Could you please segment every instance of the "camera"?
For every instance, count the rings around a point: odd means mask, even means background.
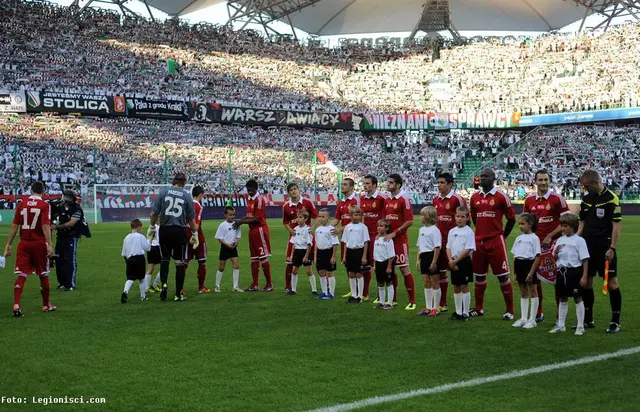
[[[65,223],[71,219],[64,212],[69,209],[65,207],[65,203],[63,199],[58,199],[50,201],[51,219],[52,222]],[[61,221],[61,217],[65,221]]]

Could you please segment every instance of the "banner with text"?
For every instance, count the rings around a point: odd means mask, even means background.
[[[554,125],[576,123],[618,120],[625,119],[640,118],[640,107],[634,107],[636,108],[596,110],[594,111],[574,112],[527,116],[523,116],[520,120],[520,126],[523,127],[547,125]]]
[[[0,91],[0,113],[23,113],[27,112],[25,95],[24,91]]]
[[[108,96],[79,93],[62,93],[44,90],[46,91],[31,91],[27,92],[27,110],[30,112],[40,112],[45,111],[61,113],[79,113],[83,115],[98,116],[124,116],[126,111],[125,102],[125,98],[121,96]]]
[[[428,113],[406,114],[369,114],[363,115],[358,126],[354,126],[354,130],[371,131],[391,131],[414,130],[438,130],[461,129],[494,129],[513,128],[520,127],[521,112],[503,113],[468,112],[464,113],[442,113],[430,112]]]
[[[170,100],[171,101],[156,100],[141,98],[132,98],[126,97],[126,116],[145,118],[169,119],[185,121],[190,119],[190,106],[187,102]]]

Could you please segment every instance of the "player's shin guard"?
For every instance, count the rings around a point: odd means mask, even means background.
[[[256,287],[258,287],[259,281],[259,274],[260,262],[256,260],[255,261],[251,261],[251,269],[252,281],[251,288]]]
[[[185,272],[185,266],[182,264],[176,264],[176,273],[175,277],[176,281],[176,296],[180,296],[180,291],[184,288]]]
[[[371,271],[367,271],[363,273],[364,284],[363,289],[363,297],[369,297],[369,292],[371,279],[372,275],[371,276]]]
[[[396,276],[394,276],[392,280],[392,284],[394,291],[393,297],[393,301],[394,303],[397,302],[397,295],[398,295],[397,291],[398,285],[398,277]]]
[[[612,313],[612,318],[611,322],[618,324],[620,324],[620,315],[622,302],[622,298],[620,288],[614,289],[609,289],[610,302]]]
[[[285,269],[285,288],[287,289],[291,289],[292,269],[293,266],[290,264],[286,264]]]
[[[507,280],[500,283],[500,287],[502,292],[506,307],[506,312],[514,314],[513,295],[513,288],[512,284],[510,280],[507,275]]]
[[[415,294],[415,281],[413,276],[410,272],[405,276],[403,276],[404,280],[404,284],[408,294],[409,300],[409,302],[414,304],[416,303]]]
[[[540,280],[537,285],[538,301],[538,308],[536,314],[537,318],[538,317],[542,316],[543,312],[543,292],[542,283]]]
[[[20,274],[19,276],[18,274],[14,283],[14,305],[20,305],[21,296],[24,289],[24,287],[26,279],[26,275],[24,275]]]
[[[160,281],[162,285],[163,285],[167,284],[169,272],[170,261],[168,260],[163,260],[161,261],[160,270]]]
[[[48,306],[49,302],[50,290],[50,281],[48,276],[40,276],[40,286],[43,305],[44,306]]]
[[[271,287],[273,286],[272,282],[271,267],[269,260],[265,259],[262,263],[262,268],[266,281],[266,287]]]
[[[441,307],[447,306],[447,296],[449,281],[447,276],[445,276],[445,277],[439,280],[439,283],[441,291],[441,295],[439,303],[439,306],[443,306]]]
[[[593,308],[595,299],[594,292],[593,288],[589,289],[585,288],[581,288],[580,291],[581,296],[584,302],[585,310],[585,322],[588,323],[593,322]]]
[[[486,275],[479,276],[477,274],[475,277],[475,311],[483,311],[484,307],[484,301],[485,293],[487,286],[487,282]]]
[[[199,284],[198,288],[201,289],[205,287],[204,282],[205,282],[206,274],[206,263],[204,262],[199,262],[197,274],[198,280],[198,284]]]

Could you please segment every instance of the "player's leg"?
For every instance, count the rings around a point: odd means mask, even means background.
[[[533,328],[537,326],[537,320],[538,309],[540,302],[538,295],[538,289],[540,281],[535,276],[533,282],[526,285],[528,292],[529,299],[531,308],[530,314],[524,327],[526,329]]]
[[[139,281],[140,297],[141,301],[145,301],[149,299],[146,295],[145,270],[146,263],[143,255],[141,255],[136,263],[136,270],[137,280]]]
[[[291,289],[292,262],[288,259],[291,256],[293,245],[290,241],[291,239],[291,235],[289,235],[287,242],[285,258],[285,292]]]
[[[386,285],[387,279],[386,266],[385,262],[374,262],[374,266],[377,284],[378,290],[378,303],[374,307],[379,309],[383,309],[386,299]]]
[[[463,313],[463,301],[462,286],[456,283],[452,284],[454,285],[454,296],[455,312],[451,315],[451,320],[461,320]],[[454,273],[452,270],[452,281],[453,279]]]
[[[297,293],[298,276],[299,268],[300,267],[293,263],[292,268],[292,269],[291,290],[287,293],[290,295],[296,295]]]
[[[159,230],[160,248],[161,261],[160,268],[160,284],[161,286],[160,299],[165,302],[167,298],[168,288],[167,283],[168,279],[172,248],[171,238],[172,234],[166,227],[161,226]]]
[[[215,287],[214,291],[217,293],[220,293],[221,289],[220,290],[221,283],[226,265],[226,257],[222,255],[222,252],[219,257],[219,262],[216,274]],[[235,285],[234,283],[234,287],[235,289]]]
[[[428,273],[422,273],[421,275],[422,277],[424,290],[425,302],[425,306],[416,316],[425,316],[429,314],[431,310],[432,300],[433,300],[432,295],[431,279]]]
[[[347,252],[345,243],[341,242],[340,243],[340,255],[341,261],[344,261],[346,258],[346,252]],[[345,293],[347,294],[342,295],[342,298],[348,298],[352,297],[351,292]],[[346,270],[346,264],[345,266],[344,264],[348,279],[348,270]]]
[[[205,286],[206,272],[207,251],[207,247],[205,242],[201,242],[195,251],[195,255],[198,262],[198,269],[197,273],[198,283],[198,293],[210,293],[210,290]]]
[[[439,304],[441,301],[440,276],[440,274],[436,272],[435,274],[430,274],[429,277],[430,277],[432,304],[431,306],[432,308],[429,316],[434,316],[440,313],[439,310]]]
[[[31,242],[20,241],[17,248],[16,255],[15,272],[16,278],[14,282],[14,298],[13,313],[14,317],[22,317],[21,306],[20,306],[22,294],[24,290],[25,284],[28,274],[34,273],[34,269],[31,255],[32,251]]]
[[[136,278],[134,271],[135,271],[134,267],[134,263],[132,258],[126,259],[126,267],[125,271],[126,277],[125,285],[121,294],[121,303],[125,305],[128,301],[128,295],[131,288]]]
[[[310,262],[304,262],[303,265],[305,268],[307,275],[308,279],[310,283],[313,296],[318,296],[316,279],[312,269],[312,263]]]
[[[256,228],[252,228],[249,232],[249,245],[251,260],[251,271],[252,281],[250,286],[245,290],[247,291],[254,292],[259,290],[258,284],[259,282],[259,275],[260,263],[259,259],[260,253],[261,241],[259,233]]]
[[[509,275],[510,271],[507,252],[506,243],[503,236],[499,236],[499,237],[492,239],[490,243],[490,250],[488,254],[489,258],[489,263],[493,273],[496,275],[499,281],[501,290],[506,307],[505,312],[502,316],[504,320],[513,320],[514,316],[513,297],[513,286]]]
[[[538,304],[536,313],[536,317],[537,321],[543,321],[544,319],[543,306],[543,291],[542,282],[537,282],[536,287],[536,296],[538,300]]]
[[[183,259],[184,252],[186,247],[190,247],[186,239],[186,228],[180,228],[176,231],[176,235],[173,240],[172,255],[175,264],[176,270],[175,280],[176,284],[176,288],[174,300],[180,302],[185,299],[182,293],[184,288],[185,274],[185,263]]]
[[[245,291],[239,286],[239,260],[237,254],[237,249],[235,254],[232,258],[231,256],[232,269],[233,291],[241,293]]]
[[[614,252],[614,256],[609,265],[609,269],[608,292],[610,300],[610,304],[612,313],[611,320],[609,327],[606,331],[608,333],[616,333],[620,331],[620,317],[622,302],[622,297],[619,285],[617,269],[617,252]]]
[[[437,264],[439,273],[439,285],[441,290],[439,306],[438,308],[440,312],[447,312],[447,299],[449,280],[447,275],[448,267],[448,261],[445,248],[441,249]]]
[[[328,298],[330,299],[334,299],[335,295],[336,283],[336,279],[334,275],[336,269],[336,265],[334,264],[329,263],[329,270],[326,271],[327,275],[328,287],[329,294]]]
[[[415,310],[416,306],[415,293],[415,281],[413,276],[410,271],[408,248],[408,242],[394,240],[394,247],[397,259],[395,265],[399,268],[403,278],[404,284],[408,294],[409,302],[405,309],[406,310]],[[397,288],[396,293],[397,295]]]
[[[328,294],[328,281],[326,276],[326,272],[327,271],[318,269],[318,273],[321,292],[320,299],[321,299],[325,298]]]
[[[554,333],[565,332],[566,330],[565,324],[568,311],[568,297],[573,295],[573,290],[570,290],[571,286],[568,280],[568,274],[566,268],[559,268],[556,280],[555,289],[556,287],[556,293],[559,298],[558,315],[558,319],[556,323],[549,333]]]
[[[372,277],[372,271],[374,267],[373,250],[374,246],[374,242],[372,240],[369,244],[367,255],[367,264],[366,269],[363,273],[364,284],[363,289],[363,301],[369,301],[370,289],[370,285]],[[370,233],[370,239],[375,239],[375,235],[373,238]]]
[[[603,276],[604,274],[606,258],[605,257],[607,246],[595,245],[588,245],[588,249],[590,256],[588,267],[588,274],[587,285],[580,287],[580,292],[585,308],[585,328],[594,328],[594,316],[593,309],[595,301],[595,297],[593,288],[594,284],[594,280],[597,275]]]
[[[261,290],[264,292],[269,292],[273,291],[273,284],[272,280],[271,267],[269,259],[271,255],[270,238],[270,234],[268,228],[259,227],[258,231],[260,238],[261,246],[260,253],[260,261],[262,268],[263,273],[265,277],[266,283],[265,287]]]
[[[64,270],[64,266],[62,262],[64,258],[64,250],[63,243],[60,239],[56,239],[55,252],[55,259],[56,259],[55,263],[56,275],[58,283],[57,289],[64,289],[66,284],[66,276]]]
[[[476,250],[472,255],[472,265],[475,281],[475,294],[474,292],[475,300],[475,306],[469,313],[471,317],[478,316],[484,316],[484,299],[487,286],[487,276],[489,265],[488,258],[486,250],[485,241],[479,240],[476,244]]]
[[[43,303],[42,308],[42,312],[51,312],[56,310],[56,307],[50,303],[50,283],[49,276],[50,268],[49,259],[47,256],[47,251],[46,244],[41,242],[32,242],[29,246],[28,254],[33,268],[33,272],[39,276],[40,284],[40,289]]]
[[[529,302],[529,290],[527,282],[527,277],[529,270],[527,263],[527,261],[520,259],[514,259],[514,271],[520,294],[521,317],[514,322],[512,326],[515,327],[522,327],[528,322]]]

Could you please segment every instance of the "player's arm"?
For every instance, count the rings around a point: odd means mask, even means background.
[[[8,258],[11,254],[12,250],[12,244],[19,228],[19,224],[13,223],[11,228],[10,231],[4,251],[4,256]]]
[[[312,244],[308,242],[305,255],[303,259],[303,261],[307,262],[307,261],[311,260],[309,258],[312,248]]]
[[[362,264],[367,264],[368,260],[368,253],[369,243],[370,243],[368,240],[364,242],[363,255],[361,260]]]
[[[336,258],[337,254],[338,244],[334,244],[332,250],[332,256],[330,262],[333,266],[336,262]]]
[[[314,259],[313,259],[317,264],[317,256],[318,248],[316,243],[313,248],[313,253]]]
[[[145,238],[147,237],[143,237],[142,246],[144,251],[149,252],[151,249],[151,245],[148,239]]]
[[[577,234],[578,235],[582,237],[583,236],[584,226],[584,222],[587,217],[587,213],[584,211],[591,206],[587,204],[583,201],[581,201],[579,215],[579,225],[578,229]]]
[[[432,261],[430,265],[430,269],[433,273],[437,267],[437,263],[441,252],[441,247],[435,247],[434,250],[434,255]]]
[[[47,217],[46,221],[47,222],[42,224],[42,228],[46,243],[47,255],[47,257],[51,257],[53,254],[52,240],[51,231],[51,225]]]
[[[473,198],[471,198],[469,208],[472,222],[474,227],[476,227],[477,223],[477,212],[473,206],[474,202],[473,203]]]
[[[79,221],[82,216],[80,212],[81,211],[76,211],[72,216],[68,222],[55,226],[54,225],[54,229],[64,229],[72,227]]]
[[[291,227],[287,222],[283,220],[283,225],[287,231],[288,231],[290,235],[294,235],[294,231]]]
[[[163,191],[156,199],[152,207],[152,210],[150,216],[150,226],[148,230],[148,235],[155,231],[155,226],[157,222],[161,209],[162,203],[164,203],[164,196]]]
[[[535,276],[538,267],[540,263],[540,256],[538,253],[535,258],[533,262],[532,266],[528,275],[527,278],[528,281],[532,281]],[[514,268],[515,266],[515,261],[514,263]]]
[[[609,262],[614,258],[621,231],[621,221],[622,219],[621,208],[618,197],[614,194],[614,199],[612,203],[614,204],[613,220],[612,225],[613,223],[612,231],[610,248],[606,253],[606,258]]]

